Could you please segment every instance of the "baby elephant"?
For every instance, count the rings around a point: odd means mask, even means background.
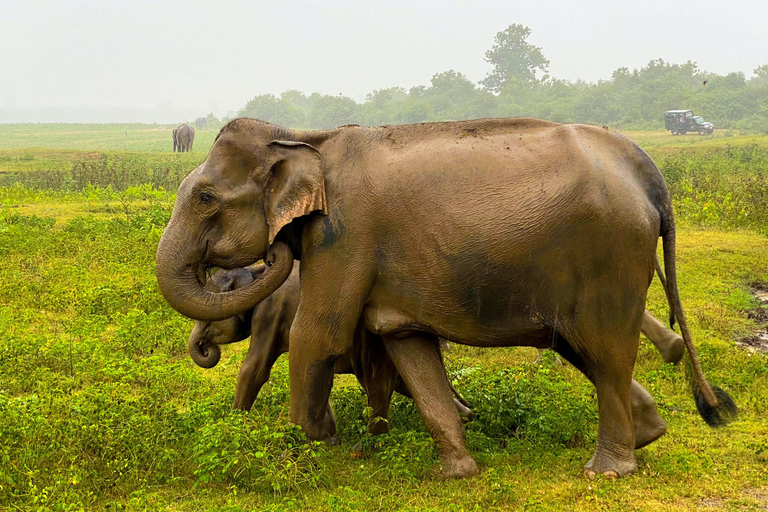
[[[220,350],[218,345],[231,343],[251,337],[249,349],[240,369],[237,381],[234,405],[235,409],[250,410],[262,386],[268,381],[272,367],[280,355],[289,351],[289,332],[299,304],[300,291],[299,264],[296,263],[290,276],[281,287],[253,309],[239,315],[217,322],[196,321],[189,339],[189,353],[195,363],[204,368],[211,368],[219,362]],[[357,332],[351,352],[343,355],[336,360],[334,372],[338,374],[354,374],[368,395],[369,405],[372,409],[372,421],[369,427],[373,435],[388,432],[388,421],[376,421],[377,417],[387,420],[393,390],[410,397],[408,390],[388,355],[380,338],[361,327]],[[255,265],[251,267],[217,271],[209,278],[205,286],[206,290],[217,293],[230,291],[242,287],[259,278],[266,270],[266,265]],[[454,403],[460,413],[471,420],[473,414],[468,403],[453,389]]]

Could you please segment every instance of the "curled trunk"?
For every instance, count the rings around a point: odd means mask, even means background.
[[[244,287],[228,292],[216,293],[205,290],[205,265],[190,258],[185,258],[183,253],[174,243],[161,241],[158,248],[156,273],[160,290],[164,297],[175,310],[189,318],[209,322],[222,320],[244,312],[254,307],[280,287],[289,276],[293,265],[293,255],[291,250],[286,244],[279,242],[274,243],[265,258],[265,262],[269,267],[261,277]]]
[[[203,344],[192,338],[190,338],[188,348],[189,355],[198,367],[206,368],[206,369],[215,367],[219,362],[221,355],[221,351],[218,345],[210,343]]]

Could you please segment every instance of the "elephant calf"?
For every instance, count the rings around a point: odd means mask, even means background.
[[[250,347],[239,371],[233,409],[250,410],[260,390],[269,378],[271,370],[279,356],[289,351],[289,332],[297,310],[300,296],[299,265],[296,264],[290,276],[282,286],[253,309],[221,321],[211,322],[196,321],[189,339],[189,353],[195,363],[204,368],[211,368],[218,363],[220,356],[219,345],[232,343],[251,337]],[[351,352],[337,359],[333,372],[339,374],[354,374],[367,393],[370,406],[373,410],[370,431],[375,435],[388,432],[388,421],[376,421],[377,417],[387,420],[393,390],[410,398],[410,393],[397,372],[379,337],[360,328]],[[260,277],[266,270],[266,265],[256,265],[251,267],[228,270],[219,270],[207,280],[206,289],[211,292],[220,293],[242,288]],[[454,395],[454,403],[459,413],[471,419],[473,414],[467,402],[452,388]]]

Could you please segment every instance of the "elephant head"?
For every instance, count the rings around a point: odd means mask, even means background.
[[[198,366],[205,368],[213,368],[219,361],[221,353],[218,345],[233,343],[244,339],[250,336],[253,309],[226,319],[214,322],[196,321],[188,342],[189,355]],[[262,275],[267,268],[263,265],[255,265],[250,267],[227,270],[219,270],[208,279],[205,285],[205,290],[216,293],[228,292],[246,286]]]
[[[274,125],[250,119],[238,119],[231,122],[220,131],[206,160],[189,174],[180,185],[172,216],[159,244],[156,259],[156,274],[161,292],[172,307],[186,316],[199,320],[212,321],[221,320],[249,310],[276,290],[289,276],[293,263],[293,251],[286,242],[296,237],[294,220],[316,212],[326,213],[326,199],[322,159],[318,150],[309,143],[296,141],[295,133]],[[262,258],[269,267],[260,278],[244,287],[222,293],[214,293],[204,289],[205,269],[214,266],[230,269],[249,265]],[[315,135],[320,142],[323,135]]]

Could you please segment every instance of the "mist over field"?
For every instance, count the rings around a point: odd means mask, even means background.
[[[546,74],[550,83],[584,86],[610,80],[618,69],[639,70],[655,59],[678,65],[693,61],[701,72],[723,76],[735,73],[749,80],[759,66],[766,63],[768,5],[757,1],[726,3],[711,0],[674,4],[660,0],[641,3],[543,1],[532,3],[497,1],[463,2],[388,2],[384,5],[353,2],[248,2],[241,0],[215,6],[203,1],[107,4],[90,0],[76,0],[68,3],[22,2],[6,5],[0,18],[0,68],[7,79],[0,81],[0,122],[179,122],[211,113],[220,118],[233,116],[255,97],[291,91],[346,98],[362,105],[373,92],[393,88],[429,88],[433,77],[452,70],[477,85],[494,69],[484,58],[497,33],[515,23],[531,28],[529,43],[540,48],[549,63]],[[542,115],[547,110],[498,108],[459,113],[465,115]],[[591,121],[578,113],[568,112],[565,121]],[[361,114],[354,121],[366,122]]]

